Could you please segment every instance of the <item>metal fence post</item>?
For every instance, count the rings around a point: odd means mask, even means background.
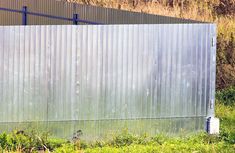
[[[27,25],[27,6],[23,6],[22,11],[22,25]]]
[[[79,14],[73,14],[73,23],[74,25],[78,25],[79,20],[78,15]]]

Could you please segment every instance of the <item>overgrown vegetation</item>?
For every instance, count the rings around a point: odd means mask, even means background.
[[[235,101],[235,87],[232,86],[230,87],[229,88],[218,91],[217,91],[216,95],[216,99],[221,103],[225,105],[234,105]]]
[[[235,145],[235,87],[230,87],[227,89],[225,89],[221,91],[218,91],[216,95],[217,101],[216,110],[216,114],[220,119],[221,125],[220,136],[222,139],[223,140],[227,142]]]
[[[0,136],[0,151],[2,150],[24,152],[34,152],[42,150],[45,151],[45,150],[49,150],[53,151],[53,149],[61,147],[62,145],[67,143],[67,141],[62,139],[58,139],[49,138],[49,134],[44,132],[39,132],[32,129],[31,129],[27,131],[19,131],[15,130],[8,134],[6,133],[2,133]]]
[[[57,139],[49,137],[48,133],[37,132],[33,130],[23,131],[14,131],[8,134],[4,133],[0,134],[0,152],[15,152],[19,153],[24,152],[39,152],[37,151],[46,152],[71,153],[83,152],[88,153],[101,152],[108,153],[110,152],[119,153],[127,152],[125,153],[154,152],[186,152],[184,153],[193,152],[222,152],[231,153],[235,152],[235,97],[235,87],[231,87],[218,92],[217,93],[216,116],[220,118],[221,123],[219,135],[209,135],[205,133],[201,133],[193,135],[184,136],[172,137],[165,135],[159,134],[154,137],[150,137],[146,135],[142,135],[140,136],[132,134],[127,131],[123,131],[123,133],[119,135],[115,136],[110,140],[104,141],[100,141],[89,143],[84,142],[77,138],[71,140]]]

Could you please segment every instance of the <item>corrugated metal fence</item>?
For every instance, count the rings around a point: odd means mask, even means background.
[[[71,133],[77,129],[81,129],[87,135],[101,135],[115,129],[121,129],[125,127],[140,132],[146,132],[154,134],[159,131],[170,130],[167,132],[175,132],[182,128],[188,130],[199,130],[204,128],[205,117],[214,110],[213,105],[215,85],[215,47],[212,43],[212,39],[215,35],[215,26],[211,24],[173,24],[171,25],[112,25],[48,26],[0,26],[0,114],[0,124],[10,125],[10,123],[37,121],[45,122],[47,126],[51,123],[61,122],[59,128],[63,127],[62,122],[74,123],[68,127],[58,133],[64,135]],[[170,124],[159,122],[166,119]]]
[[[21,10],[23,6],[28,6],[28,11],[38,13],[42,13],[57,16],[72,18],[74,14],[79,14],[80,18],[85,20],[92,21],[105,24],[164,24],[185,23],[201,23],[197,21],[176,18],[157,15],[152,15],[148,14],[131,12],[114,9],[105,8],[92,6],[88,5],[84,5],[73,3],[69,3],[65,1],[57,0],[0,0],[0,7]],[[1,11],[0,9],[0,25],[22,25],[22,15],[18,13],[9,12]],[[59,20],[54,20],[43,17],[29,16],[28,24],[33,25],[39,25],[68,24],[72,24],[71,22]]]

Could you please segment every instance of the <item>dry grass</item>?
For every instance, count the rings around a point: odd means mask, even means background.
[[[201,2],[194,1],[190,1],[190,3],[185,4],[182,6],[180,2],[173,5],[173,8],[168,2],[167,4],[167,0],[69,0],[67,1],[80,3],[85,4],[87,4],[105,7],[126,10],[131,11],[148,13],[152,14],[165,15],[174,17],[178,17],[194,19],[204,21],[212,21],[212,13],[210,9],[207,8],[210,7],[205,1]]]
[[[92,5],[118,9],[132,11],[137,12],[141,12],[153,14],[164,15],[174,17],[178,17],[188,19],[198,20],[199,21],[214,22],[218,24],[218,33],[222,33],[228,38],[230,37],[231,33],[235,31],[235,12],[231,15],[232,14],[227,14],[222,16],[219,14],[215,14],[218,9],[216,8],[220,6],[220,4],[226,5],[221,1],[232,1],[229,3],[234,3],[234,8],[235,6],[235,0],[197,0],[188,2],[187,0],[174,0],[176,1],[172,6],[167,2],[171,0],[69,0],[67,1],[74,2]],[[181,1],[185,2],[182,6]]]
[[[223,33],[226,39],[229,39],[231,34],[235,31],[235,0],[196,0],[192,1],[186,0],[67,0],[73,2],[92,5],[118,9],[131,11],[148,13],[153,14],[164,15],[174,17],[178,17],[188,19],[198,20],[199,21],[214,22],[218,24],[218,33]],[[232,10],[233,14],[217,14],[220,5],[224,5],[227,9],[229,4],[234,4],[234,10]],[[175,1],[172,7],[169,1]],[[224,1],[227,1],[226,5]],[[180,2],[184,2],[183,4]]]

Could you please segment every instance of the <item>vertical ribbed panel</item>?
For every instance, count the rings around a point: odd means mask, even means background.
[[[143,13],[131,12],[114,9],[98,7],[87,5],[83,5],[74,3],[70,3],[62,0],[0,0],[0,7],[21,10],[23,6],[27,6],[29,12],[41,13],[55,16],[59,16],[68,18],[72,18],[75,13],[79,14],[79,18],[85,20],[92,21],[103,24],[160,24],[189,23],[202,23],[198,21],[196,21],[183,19],[171,17],[156,15],[145,14]],[[22,25],[22,15],[19,13],[8,12],[0,10],[0,25]],[[72,21],[66,21],[54,19],[50,19],[43,17],[28,15],[28,25],[55,25],[68,24],[72,24]]]
[[[160,131],[165,131],[167,126],[170,132],[177,133],[178,129],[195,130],[202,129],[204,125],[204,118],[213,113],[214,109],[213,105],[215,89],[215,48],[211,43],[215,33],[215,26],[210,24],[182,24],[176,25],[171,24],[167,25],[137,25],[61,26],[4,26],[0,27],[0,123],[23,122],[37,121],[52,123],[58,122],[77,123],[67,128],[65,134],[71,133],[76,129],[89,130],[95,135],[99,135],[108,131],[126,127],[138,132],[146,132],[154,134]]]

